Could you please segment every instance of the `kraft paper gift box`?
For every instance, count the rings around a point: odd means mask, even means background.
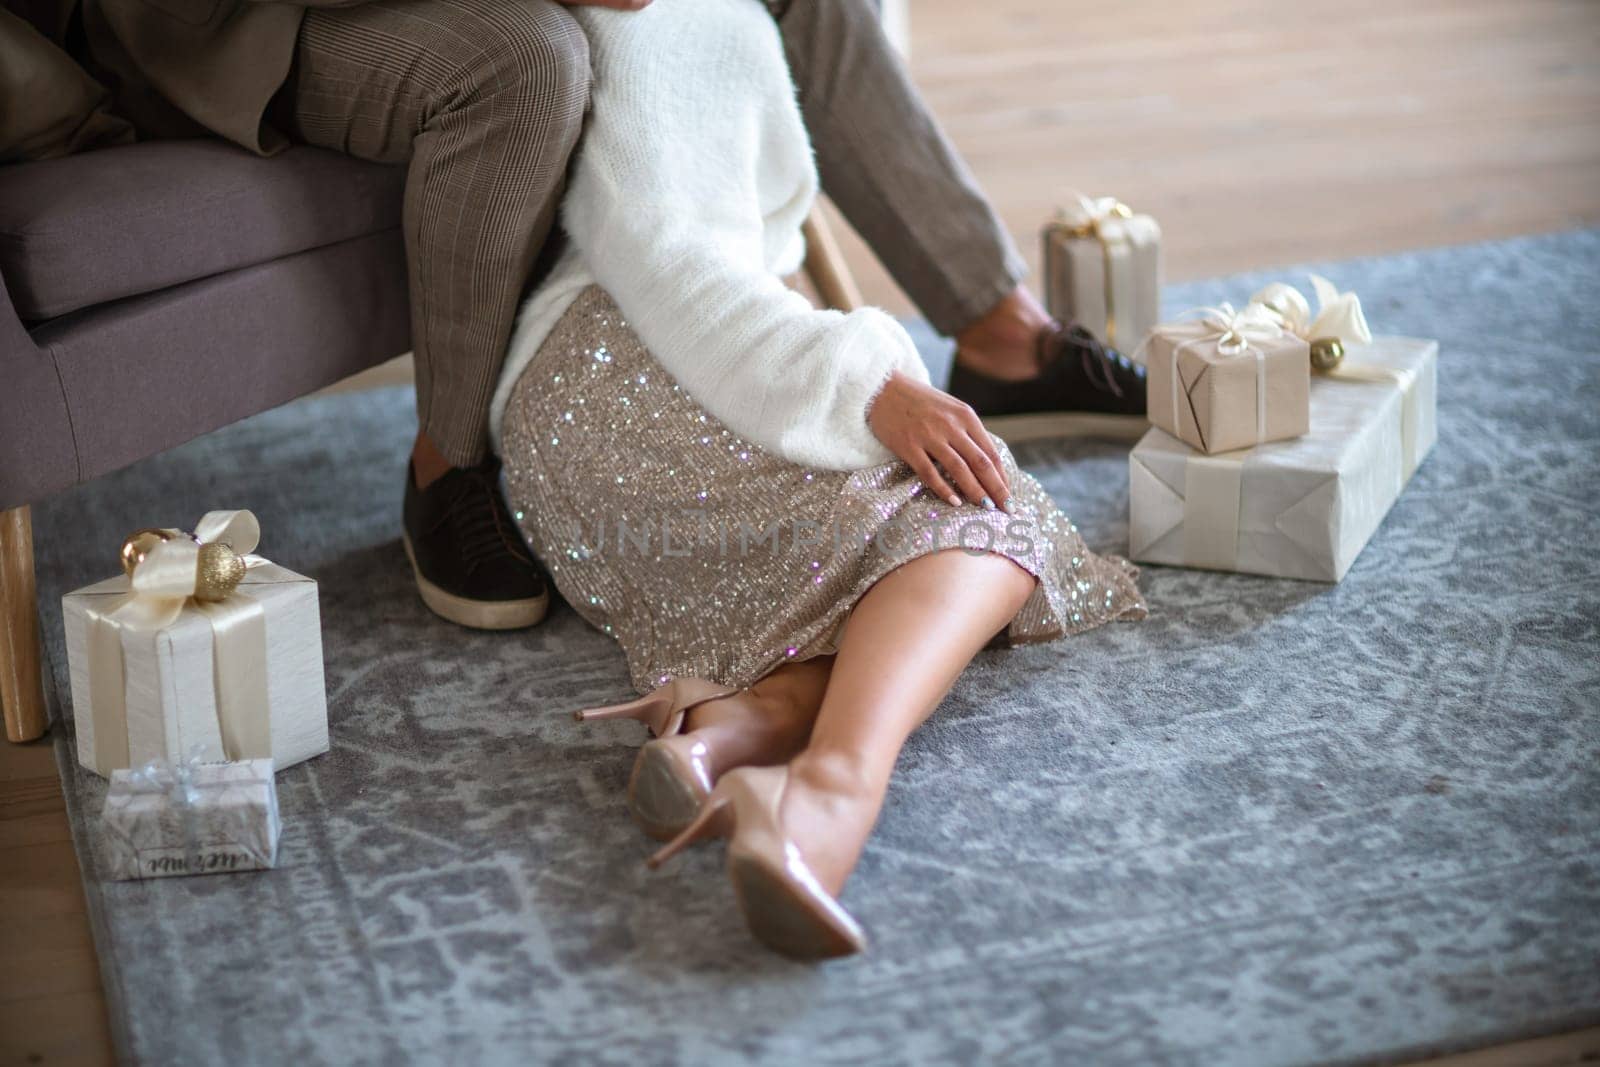
[[[1126,353],[1133,353],[1151,328],[1159,321],[1161,280],[1161,231],[1153,217],[1135,213],[1112,197],[1090,198],[1075,194],[1043,231],[1044,286],[1047,305],[1056,318],[1084,326],[1103,342]]]
[[[1253,304],[1238,312],[1227,306],[1194,309],[1193,316],[1157,325],[1144,342],[1144,362],[1147,369],[1148,421],[1204,453],[1224,452],[1302,435],[1309,429],[1310,360],[1308,342],[1284,328],[1266,307]]]
[[[1350,347],[1341,366],[1312,380],[1310,397],[1311,431],[1303,437],[1220,455],[1203,454],[1159,429],[1149,430],[1130,455],[1130,556],[1138,561],[1334,582],[1343,577],[1436,439],[1436,341],[1380,336],[1370,344]]]
[[[312,580],[249,553],[256,545],[260,529],[250,512],[210,512],[191,536],[181,535],[156,544],[131,572],[64,595],[63,612],[80,764],[102,775],[155,760],[173,762],[194,751],[211,761],[272,758],[281,769],[326,752],[329,746],[317,586]],[[206,588],[197,567],[227,554],[222,546],[231,546],[237,586],[226,591]]]
[[[195,759],[175,765],[153,764],[136,771],[123,769],[113,772],[102,815],[101,853],[106,878],[123,880],[268,869],[275,866],[281,826],[272,759],[209,763]]]

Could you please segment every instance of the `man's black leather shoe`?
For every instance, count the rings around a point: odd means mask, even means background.
[[[403,512],[403,540],[424,603],[438,615],[463,626],[494,630],[523,628],[539,623],[548,612],[549,594],[545,576],[508,512],[499,485],[500,461],[492,457],[472,468],[453,468],[421,490],[416,487],[414,470],[408,467]]]
[[[1145,417],[1146,411],[1146,370],[1101,343],[1081,326],[1047,328],[1038,335],[1039,373],[1032,378],[1014,381],[991,377],[956,364],[951,371],[949,392],[973,407],[982,418],[1043,413],[1087,413]]]

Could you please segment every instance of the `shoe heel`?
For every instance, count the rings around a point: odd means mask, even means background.
[[[657,739],[677,733],[682,730],[688,712],[699,705],[734,693],[735,689],[700,679],[673,679],[642,697],[624,703],[579,710],[573,716],[580,722],[625,718],[642,722]]]
[[[693,821],[668,843],[649,857],[645,864],[654,871],[687,846],[704,838],[716,836],[725,836],[729,829],[727,815],[731,814],[728,796],[713,793],[704,803]]]
[[[654,692],[628,702],[579,710],[574,713],[574,719],[579,722],[587,722],[626,718],[642,722],[648,725],[662,717],[661,713],[670,703],[658,692]]]

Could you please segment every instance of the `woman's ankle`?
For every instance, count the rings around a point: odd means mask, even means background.
[[[788,763],[791,780],[805,787],[840,798],[869,799],[881,796],[887,786],[887,776],[870,762],[856,754],[850,754],[811,747],[800,752]]]
[[[805,747],[815,714],[772,696],[747,690],[734,698],[714,701],[693,710],[685,725],[686,731],[705,746],[717,777],[739,766],[784,764]]]
[[[788,764],[788,784],[779,813],[787,840],[797,849],[821,885],[834,896],[841,892],[856,864],[881,810],[888,784],[887,772],[849,754],[806,750]]]

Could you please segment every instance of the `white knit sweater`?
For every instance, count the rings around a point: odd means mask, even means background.
[[[905,329],[881,310],[818,311],[780,280],[800,267],[804,251],[801,227],[816,197],[818,178],[775,23],[758,0],[657,0],[638,13],[572,7],[589,38],[594,77],[591,114],[572,166],[562,219],[573,244],[521,312],[492,409],[492,434],[498,444],[508,394],[562,313],[585,286],[596,282],[608,292],[654,357],[704,408],[741,436],[791,461],[820,468],[857,469],[892,459],[865,422],[868,405],[893,370],[927,381],[926,371]]]

